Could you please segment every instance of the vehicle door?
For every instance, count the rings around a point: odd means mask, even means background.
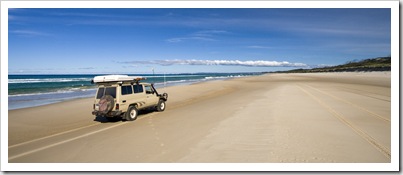
[[[134,92],[132,100],[130,104],[137,104],[139,109],[144,107],[146,104],[147,99],[146,97],[146,93],[144,92],[144,88],[142,84],[134,84],[133,87],[133,94]]]
[[[121,98],[119,99],[120,109],[124,111],[127,110],[128,106],[133,99],[132,100],[133,96],[133,92],[132,85],[128,84],[130,85],[122,85],[121,88]]]
[[[152,85],[144,85],[146,96],[146,105],[149,106],[156,106],[158,104],[159,98],[156,94],[156,93],[151,86]]]

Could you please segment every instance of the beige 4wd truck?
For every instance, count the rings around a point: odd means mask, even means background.
[[[159,111],[164,111],[166,107],[166,102],[168,97],[168,93],[159,94],[154,87],[153,84],[140,82],[140,80],[144,80],[146,78],[123,75],[109,75],[105,76],[97,76],[91,81],[99,86],[97,90],[94,101],[92,115],[106,117],[108,120],[112,118],[120,117],[125,120],[132,121],[136,119],[139,111],[144,109],[153,108]]]

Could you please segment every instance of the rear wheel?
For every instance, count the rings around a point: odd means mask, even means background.
[[[165,110],[166,106],[165,101],[163,100],[159,100],[158,106],[157,107],[157,111],[161,111],[160,112]]]
[[[138,111],[136,107],[134,106],[130,106],[127,112],[126,113],[126,120],[131,121],[136,120],[136,119],[138,115]]]

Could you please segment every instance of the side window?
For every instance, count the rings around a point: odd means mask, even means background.
[[[151,87],[152,86],[145,86],[146,93],[149,94],[153,93],[153,91]]]
[[[133,90],[132,92],[132,86],[121,86],[121,94],[123,95],[132,94]]]
[[[106,88],[99,88],[98,91],[96,98],[99,99],[104,95],[105,89]]]
[[[105,90],[105,95],[110,95],[114,98],[116,98],[116,87],[107,87]]]
[[[133,85],[134,93],[142,93],[143,91],[143,86],[141,85]]]

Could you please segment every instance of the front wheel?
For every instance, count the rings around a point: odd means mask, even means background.
[[[130,106],[127,112],[126,113],[126,120],[131,121],[136,120],[136,119],[138,115],[138,111],[136,107],[134,106]]]
[[[157,107],[157,111],[159,111],[160,112],[165,110],[166,106],[165,101],[164,100],[160,100]]]

